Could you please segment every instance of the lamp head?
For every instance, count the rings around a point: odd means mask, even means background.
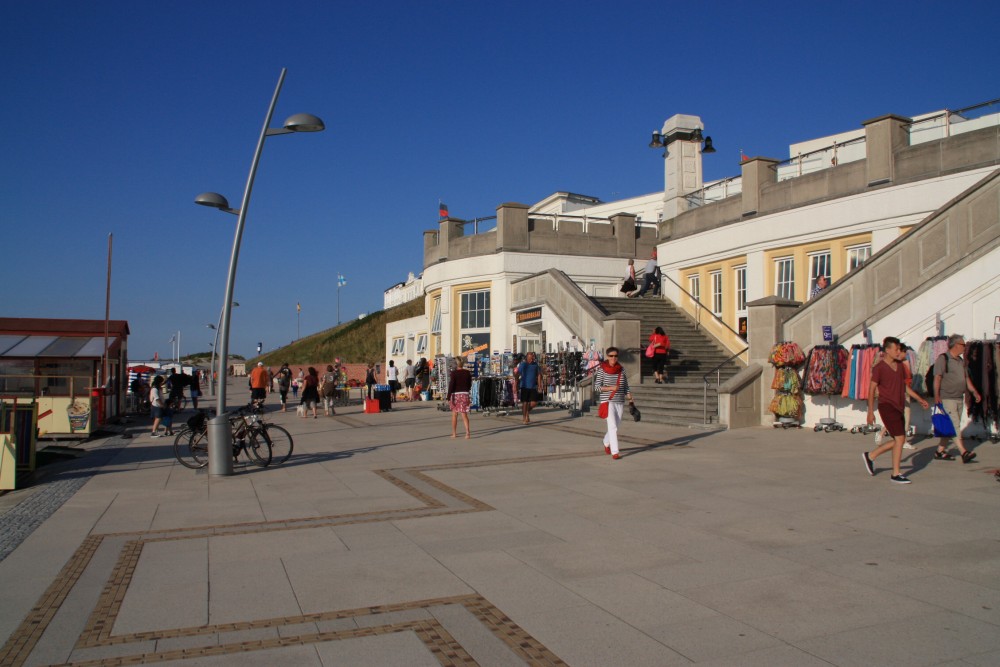
[[[662,147],[665,145],[662,140],[662,137],[659,131],[654,130],[652,134],[652,139],[648,146],[651,148],[657,148]]]
[[[227,199],[220,194],[212,192],[206,192],[198,195],[195,199],[195,203],[201,205],[215,208],[223,210],[230,209],[229,204]]]
[[[284,128],[290,131],[297,132],[316,132],[325,130],[325,125],[321,119],[311,114],[301,113],[288,117],[284,124]]]
[[[706,136],[704,142],[704,146],[702,150],[702,154],[709,154],[717,152],[713,145],[711,136]]]

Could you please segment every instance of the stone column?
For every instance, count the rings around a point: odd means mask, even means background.
[[[497,209],[496,246],[497,251],[529,251],[528,214],[529,206],[518,203],[503,203]]]
[[[425,268],[437,262],[439,257],[439,230],[428,230],[424,232],[423,240],[424,242],[424,259],[423,266]]]
[[[611,217],[613,231],[616,241],[616,249],[618,257],[627,258],[634,258],[636,255],[636,215],[627,213],[619,213]]]
[[[438,244],[438,256],[437,261],[445,261],[449,256],[449,246],[452,239],[459,238],[464,235],[464,221],[448,217],[439,221]]]
[[[767,425],[773,422],[773,415],[767,410],[774,393],[769,389],[773,376],[773,369],[768,360],[772,347],[781,340],[783,322],[795,313],[801,304],[795,301],[770,296],[746,304],[748,308],[749,365],[758,364],[764,369],[759,380],[762,384],[760,393],[761,425]]]
[[[604,320],[603,345],[605,349],[611,346],[617,347],[619,351],[619,363],[623,365],[631,385],[638,386],[641,380],[641,356],[644,350],[640,342],[640,334],[641,318],[633,313],[617,312],[609,314]]]
[[[742,173],[742,216],[756,215],[760,209],[761,189],[766,185],[777,182],[777,173],[776,166],[780,161],[775,159],[762,157],[753,157],[741,163]]]
[[[862,122],[865,128],[866,144],[866,157],[867,179],[868,186],[890,183],[894,180],[894,153],[909,144],[907,125],[911,123],[913,119],[890,114]]]
[[[696,131],[700,134],[704,126],[699,116],[677,114],[666,120],[661,131],[662,140],[667,143],[665,160],[664,219],[668,220],[689,209],[690,205],[685,196],[702,188],[703,184],[701,140],[678,138],[688,136]]]

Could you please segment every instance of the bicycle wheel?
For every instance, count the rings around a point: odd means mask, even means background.
[[[207,431],[193,431],[186,427],[177,434],[174,443],[174,450],[175,456],[180,463],[188,468],[197,469],[204,467],[208,463]]]
[[[248,456],[253,463],[264,468],[272,462],[272,452],[266,439],[258,437],[261,431],[254,429],[250,431],[249,436],[244,448]]]
[[[293,441],[292,437],[288,431],[282,427],[272,424],[267,424],[262,427],[260,434],[268,441],[272,455],[272,462],[280,465],[289,459],[293,450]]]

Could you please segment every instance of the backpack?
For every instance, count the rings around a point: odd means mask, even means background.
[[[334,397],[336,386],[333,373],[328,373],[324,376],[321,391],[323,397]]]
[[[934,381],[936,361],[930,367],[926,373],[924,379],[924,389],[927,396],[933,399],[934,397]],[[949,360],[948,358],[950,355],[943,353],[937,358],[944,357],[945,359],[945,373],[948,373]]]

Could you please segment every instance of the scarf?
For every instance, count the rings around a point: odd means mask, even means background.
[[[612,375],[616,375],[620,373],[623,367],[619,364],[612,366],[606,361],[602,361],[601,364],[602,370],[606,373]]]

